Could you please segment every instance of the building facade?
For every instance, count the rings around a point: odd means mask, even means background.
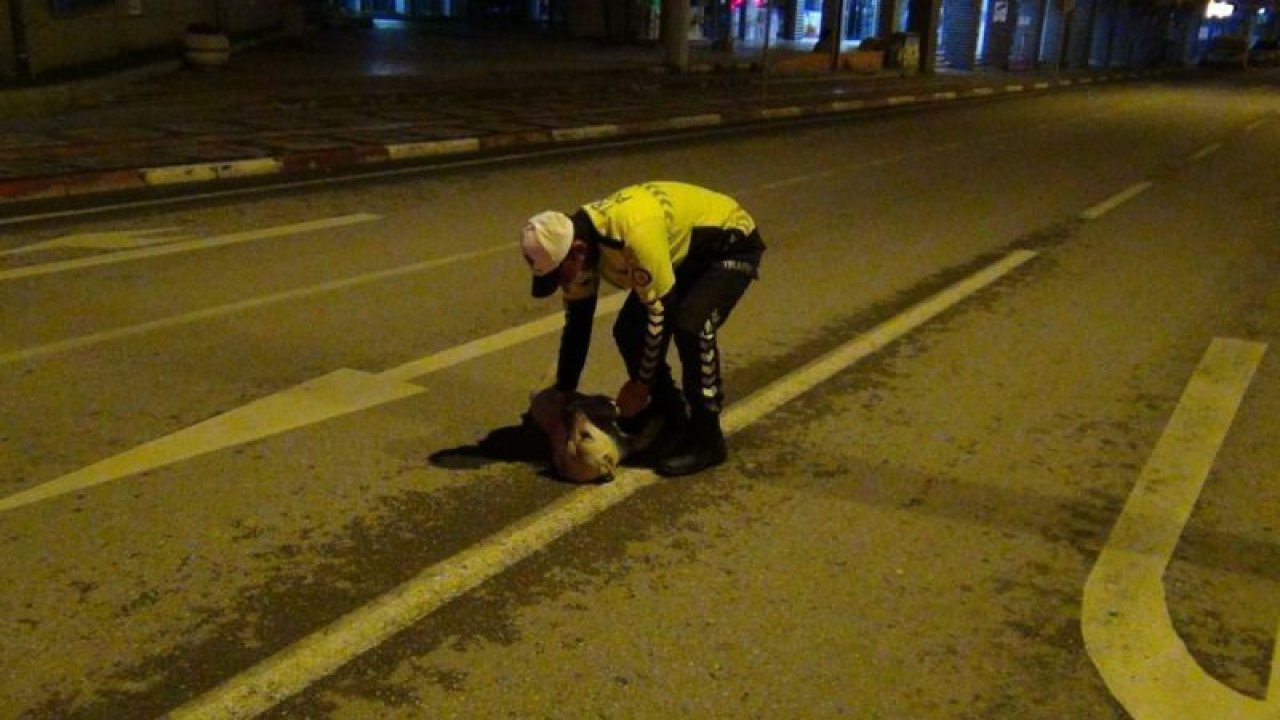
[[[1276,0],[876,0],[829,0],[825,8],[822,0],[690,0],[689,38],[729,44],[762,42],[765,36],[791,42],[817,41],[825,26],[838,23],[840,36],[846,44],[908,32],[916,37],[924,69],[992,67],[1011,70],[1124,66],[1196,62],[1212,37],[1229,32],[1252,40],[1277,37]],[[575,36],[645,41],[658,40],[662,3],[681,0],[2,0],[0,8],[0,78],[33,78],[138,54],[178,49],[187,28],[196,22],[216,26],[233,36],[268,31],[301,15],[304,1],[349,13],[406,18],[444,18],[538,24]]]

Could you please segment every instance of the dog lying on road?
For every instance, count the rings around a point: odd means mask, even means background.
[[[656,416],[644,423],[638,432],[628,434],[620,428],[618,408],[608,396],[575,393],[558,413],[556,407],[556,390],[546,389],[531,396],[529,415],[533,422],[547,437],[550,447],[552,468],[558,478],[568,482],[582,484],[606,482],[612,478],[623,461],[646,448],[658,434],[662,422]]]

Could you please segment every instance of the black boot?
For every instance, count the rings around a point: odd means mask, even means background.
[[[674,451],[659,460],[655,468],[658,474],[670,477],[689,475],[723,463],[727,458],[727,449],[717,413],[702,411],[694,414],[689,423],[689,431]]]
[[[661,424],[656,435],[645,447],[628,458],[628,464],[636,466],[652,466],[660,459],[671,453],[686,435],[689,423],[688,413],[685,399],[679,389],[673,386],[664,387],[660,386],[654,390],[650,406],[633,423],[631,428],[623,426],[623,431],[633,434],[641,432],[655,417],[660,420]],[[622,422],[630,422],[626,418]]]

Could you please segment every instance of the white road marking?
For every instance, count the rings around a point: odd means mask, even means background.
[[[240,232],[203,239],[179,242],[166,245],[141,248],[112,253],[0,271],[0,281],[4,281],[62,272],[172,254],[212,248],[253,241],[359,224],[381,219],[379,215],[364,213],[354,214],[261,229]]]
[[[172,720],[206,720],[255,717],[296,694],[460,596],[658,480],[651,471],[628,470],[604,486],[578,488],[538,512],[449,559],[432,566],[395,589],[290,646],[169,714]],[[929,320],[992,283],[1035,256],[1031,251],[1018,251],[949,288],[726,409],[723,419],[725,434],[733,434]]]
[[[0,365],[46,357],[103,343],[218,317],[251,310],[277,303],[299,299],[429,270],[447,265],[495,254],[512,252],[509,243],[471,252],[457,254],[384,270],[371,272],[342,279],[212,307],[148,322],[118,328],[0,354]]]
[[[1267,117],[1263,117],[1251,123],[1245,127],[1245,132],[1251,132],[1261,127],[1270,122],[1271,118]]]
[[[1221,149],[1222,145],[1221,143],[1212,143],[1201,148],[1191,155],[1189,159],[1193,161],[1197,161],[1209,156]]]
[[[1082,611],[1082,628],[1087,651],[1112,694],[1135,720],[1274,720],[1280,717],[1280,694],[1276,693],[1275,670],[1266,702],[1251,698],[1220,683],[1200,668],[1173,626],[1164,589],[1163,576],[1235,414],[1267,346],[1233,339],[1215,339],[1196,369],[1112,531],[1086,583]]]
[[[1145,191],[1154,184],[1148,181],[1141,181],[1097,204],[1087,209],[1080,214],[1080,218],[1084,220],[1095,220]]]
[[[63,476],[0,499],[0,513],[145,472],[211,452],[222,450],[408,397],[425,390],[407,381],[507,348],[562,328],[563,314],[557,313],[402,365],[379,374],[342,369],[240,407],[136,447]],[[599,300],[597,317],[618,312],[626,293],[616,293]]]
[[[142,230],[129,230],[74,234],[53,239],[0,252],[0,255],[17,255],[63,247],[87,249],[130,249],[186,240],[191,236],[180,233],[180,228],[171,227]]]
[[[340,370],[152,441],[57,479],[0,499],[0,512],[81,490],[120,478],[293,429],[426,391],[423,387],[385,380],[375,375],[352,370]]]

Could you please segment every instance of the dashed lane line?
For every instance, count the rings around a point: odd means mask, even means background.
[[[1222,148],[1222,144],[1216,142],[1207,145],[1199,149],[1188,157],[1192,161],[1199,161],[1217,152]]]
[[[1141,181],[1099,203],[1088,208],[1080,214],[1080,218],[1087,221],[1095,220],[1122,205],[1126,202],[1136,197],[1151,187],[1153,183],[1149,181]]]

